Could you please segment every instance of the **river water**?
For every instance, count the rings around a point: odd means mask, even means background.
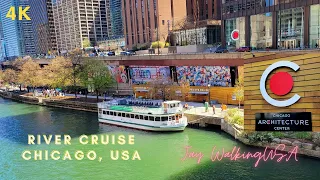
[[[241,151],[251,152],[262,151],[264,149],[249,148],[234,140],[228,135],[220,131],[192,129],[188,128],[182,133],[153,133],[99,124],[97,120],[97,114],[70,110],[43,107],[18,103],[0,98],[0,179],[84,179],[96,180],[105,179],[130,179],[137,180],[150,179],[154,180],[169,179],[238,179],[266,179],[270,180],[281,179],[318,179],[320,170],[320,160],[298,156],[298,161],[292,160],[278,163],[274,161],[260,162],[259,167],[254,167],[255,160],[241,160],[234,162],[228,159],[212,162],[210,158],[212,147],[216,145],[216,149],[231,151],[234,146],[241,147]],[[31,160],[27,161],[23,159],[21,155],[26,150],[46,150],[51,151],[56,150],[63,153],[68,150],[71,154],[79,149],[85,152],[93,149],[98,156],[103,158],[101,162],[97,160],[91,161],[87,159],[80,161],[74,159],[70,161],[55,160],[39,161]],[[84,134],[89,135],[135,135],[135,145],[83,145],[79,143],[79,137]],[[36,135],[41,134],[69,134],[72,138],[71,145],[28,145],[28,134]],[[136,149],[139,153],[141,160],[124,160],[120,159],[116,161],[110,159],[110,150],[128,150],[131,156]],[[198,165],[196,159],[181,160],[185,153],[185,146],[192,146],[193,150],[202,152],[204,156]]]

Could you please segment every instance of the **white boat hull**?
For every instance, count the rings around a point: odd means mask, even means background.
[[[168,131],[166,132],[175,131],[183,131],[187,125],[187,124],[169,125],[159,125],[161,126],[155,125],[151,125],[135,123],[131,122],[115,120],[107,119],[103,118],[99,118],[99,122],[102,123],[114,125],[118,126],[127,127],[135,129],[150,131],[159,131],[157,132],[164,131]]]

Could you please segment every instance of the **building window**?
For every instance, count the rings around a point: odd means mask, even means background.
[[[310,22],[309,26],[310,32],[309,44],[310,48],[319,48],[320,44],[320,5],[318,4],[319,5],[314,5],[310,6]]]
[[[253,49],[264,49],[272,46],[272,29],[273,31],[272,22],[272,13],[268,13],[264,14],[254,15],[250,17],[250,25],[251,29],[250,34],[250,43]]]
[[[278,19],[278,27],[277,31],[278,35],[278,44],[279,48],[284,49],[288,49],[299,48],[304,47],[304,42],[303,38],[304,30],[303,24],[304,18],[304,12],[302,7],[298,7],[300,8],[296,8],[279,11],[277,19]]]

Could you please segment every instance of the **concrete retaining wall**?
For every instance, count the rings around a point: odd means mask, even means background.
[[[39,98],[35,97],[26,96],[15,94],[11,92],[0,92],[0,97],[1,97],[24,103],[38,105],[53,107],[63,108],[68,109],[78,110],[92,112],[96,112],[98,111],[97,104],[95,103],[78,102],[74,101],[56,100],[51,99],[47,99],[40,97]]]

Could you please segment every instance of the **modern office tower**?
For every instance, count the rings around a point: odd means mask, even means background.
[[[147,44],[158,40],[163,41],[167,41],[168,35],[175,25],[175,21],[176,22],[186,17],[186,0],[126,0],[122,0],[122,13],[124,29],[124,34],[126,41],[126,47],[129,49],[142,44]]]
[[[56,45],[55,41],[54,28],[52,12],[52,7],[51,0],[39,0],[35,1],[33,0],[29,0],[31,9],[30,10],[30,19],[31,17],[33,35],[35,43],[35,50],[36,54],[46,54],[49,52],[56,50]]]
[[[90,41],[92,46],[95,45],[99,41],[107,39],[111,33],[111,27],[109,7],[109,0],[55,0],[52,7],[56,38],[57,40],[57,47],[60,52],[69,51],[74,49],[83,47],[83,41],[87,39]]]
[[[111,27],[111,31],[110,38],[114,39],[116,38],[123,37],[123,30],[122,13],[121,0],[109,0],[110,2],[110,13]]]
[[[308,47],[313,48],[320,44],[320,1],[318,0],[311,1],[307,0],[258,0],[222,0],[222,39],[223,45],[230,47],[251,46],[256,49],[263,49],[269,47],[275,49],[291,49]],[[230,33],[234,30],[239,30],[239,40],[233,40]]]
[[[1,61],[5,60],[6,56],[5,48],[4,45],[3,30],[1,16],[0,17],[0,61]]]
[[[24,8],[29,5],[29,0],[1,0],[0,7],[0,12],[2,21],[3,33],[3,37],[5,45],[5,51],[8,59],[13,59],[17,57],[27,55],[31,55],[35,54],[35,43],[33,37],[32,22],[25,19],[21,20],[21,21],[17,19],[13,20],[6,17],[8,11],[11,6],[17,7],[21,6]],[[26,13],[30,16],[30,10]]]

